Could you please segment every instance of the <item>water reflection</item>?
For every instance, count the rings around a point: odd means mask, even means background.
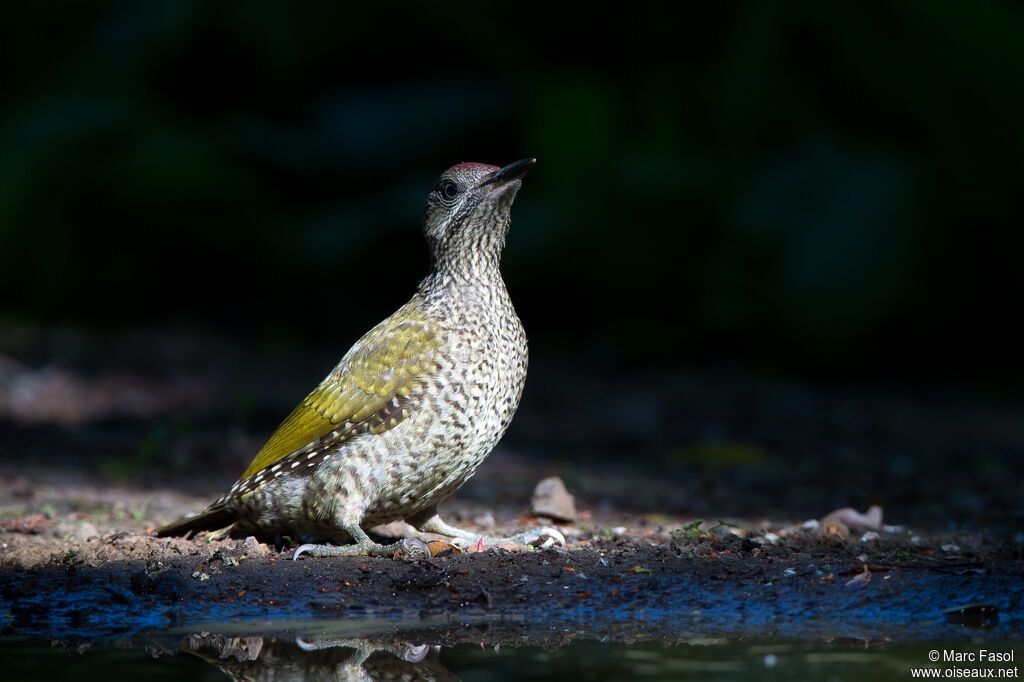
[[[460,680],[439,661],[440,647],[397,640],[341,639],[313,640],[298,638],[231,637],[216,635],[192,635],[182,643],[182,650],[200,657],[217,667],[234,680],[397,680]]]
[[[221,682],[225,674],[233,680],[497,680],[576,680],[713,681],[776,682],[807,679],[884,682],[910,679],[912,670],[938,670],[940,678],[958,674],[945,672],[966,667],[931,660],[937,650],[976,654],[980,649],[1013,654],[1016,660],[978,667],[993,670],[992,677],[1015,677],[1021,653],[1019,640],[979,640],[970,635],[959,641],[934,641],[898,644],[872,640],[759,638],[751,640],[689,637],[678,641],[656,641],[637,634],[624,641],[580,639],[548,630],[544,635],[478,634],[473,629],[443,632],[420,630],[359,639],[329,631],[298,630],[253,636],[156,634],[110,642],[87,643],[0,636],[0,679],[32,682],[72,679],[78,682],[121,680]],[[444,642],[444,648],[427,643]]]

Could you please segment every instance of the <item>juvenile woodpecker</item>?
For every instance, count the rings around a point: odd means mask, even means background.
[[[443,172],[427,198],[423,227],[433,263],[410,301],[359,339],[326,377],[284,420],[231,489],[201,512],[158,529],[159,537],[219,528],[223,535],[287,536],[332,543],[301,545],[293,556],[389,556],[409,549],[405,541],[380,545],[369,538],[364,529],[403,518],[419,530],[476,543],[477,535],[444,523],[435,508],[469,479],[506,430],[518,406],[527,371],[527,340],[499,270],[514,198],[535,159],[524,159],[501,168],[477,163],[460,163]],[[555,530],[548,535],[564,543]]]

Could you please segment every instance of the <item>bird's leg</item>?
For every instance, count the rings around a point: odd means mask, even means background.
[[[511,542],[517,544],[542,544],[543,538],[550,538],[554,543],[565,547],[566,543],[564,536],[556,529],[548,527],[540,527],[527,530],[508,537],[500,538],[488,537],[450,525],[441,519],[437,512],[435,507],[431,507],[410,517],[406,520],[419,531],[434,533],[461,540],[471,543],[475,543],[482,540],[486,544],[495,544],[503,542]]]
[[[354,544],[339,546],[324,544],[304,544],[297,548],[293,555],[293,560],[297,560],[302,554],[318,557],[343,556],[372,556],[389,557],[399,553],[411,555],[420,551],[421,541],[417,544],[404,539],[394,543],[386,545],[373,542],[363,530],[355,523],[342,523],[342,528],[354,539]]]
[[[456,538],[471,542],[477,542],[482,535],[450,525],[441,519],[436,510],[436,506],[430,507],[408,518],[407,522],[414,526],[420,532],[434,533],[452,538]]]

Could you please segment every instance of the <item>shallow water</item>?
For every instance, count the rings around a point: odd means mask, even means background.
[[[940,677],[983,676],[992,668],[994,677],[1019,677],[1016,661],[942,661],[984,656],[983,652],[996,652],[1018,659],[1024,650],[1021,642],[938,642],[891,646],[848,641],[797,641],[778,639],[692,641],[670,644],[640,640],[631,644],[581,640],[550,649],[471,643],[442,647],[393,639],[359,640],[330,640],[320,632],[316,639],[293,635],[239,637],[219,635],[164,636],[74,647],[37,639],[13,637],[0,638],[0,668],[3,679],[23,681],[124,679],[205,681],[231,678],[259,680],[313,679],[557,680],[747,680],[913,680],[913,668],[936,668]]]

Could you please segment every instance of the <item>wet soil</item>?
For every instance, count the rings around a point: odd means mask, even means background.
[[[78,488],[78,510],[50,519],[42,511],[7,519],[0,540],[0,631],[76,642],[160,632],[274,632],[324,630],[353,637],[430,633],[434,644],[476,641],[554,646],[580,636],[628,641],[640,635],[677,641],[697,637],[826,637],[871,642],[903,642],[933,639],[1021,637],[1024,628],[1024,555],[1016,543],[992,543],[975,532],[919,533],[902,527],[866,532],[829,519],[788,526],[740,521],[730,524],[647,515],[583,512],[592,518],[562,526],[569,546],[495,548],[459,553],[450,548],[429,559],[381,558],[300,558],[251,538],[224,541],[154,537],[145,530],[152,521],[174,518],[180,506],[196,508],[194,501],[179,494]],[[448,505],[449,516],[489,534],[503,534],[547,519],[483,512],[457,502]],[[140,518],[103,513],[116,498],[131,509],[149,505]],[[394,523],[380,531],[403,535],[412,530]],[[37,505],[52,514],[54,501]],[[11,483],[0,486],[10,500]],[[75,490],[69,486],[53,486],[52,491]]]
[[[337,638],[430,633],[429,641],[557,646],[574,638],[689,640],[710,637],[790,637],[865,642],[1023,638],[1024,634],[1023,427],[1020,404],[942,395],[822,388],[679,372],[595,376],[566,366],[535,364],[520,413],[505,440],[443,511],[449,521],[494,537],[550,522],[529,513],[532,488],[545,476],[560,475],[576,498],[577,518],[559,525],[568,547],[507,546],[416,560],[383,558],[290,559],[290,552],[245,538],[225,541],[152,537],[152,528],[203,507],[228,487],[279,418],[334,359],[240,348],[163,335],[95,343],[57,367],[0,361],[0,634],[40,636],[72,643],[162,634],[319,632]],[[884,524],[861,527],[825,517],[838,507],[877,505],[884,506]],[[409,537],[413,529],[396,523],[378,530],[382,537]]]

